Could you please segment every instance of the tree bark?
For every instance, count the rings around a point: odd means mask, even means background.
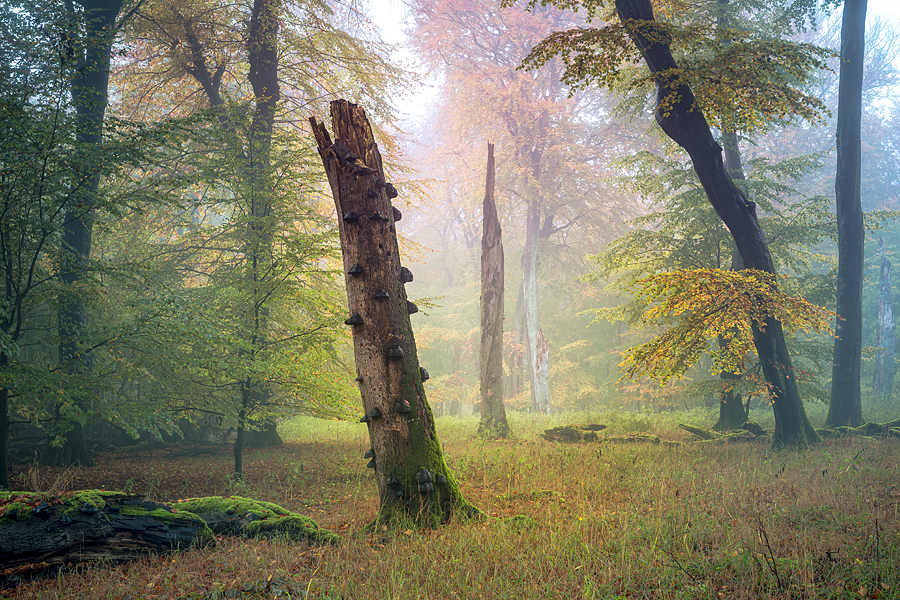
[[[893,315],[892,287],[891,282],[891,262],[887,259],[884,248],[883,238],[879,238],[881,259],[878,320],[876,334],[876,350],[873,390],[882,401],[889,401],[892,396],[892,388],[894,372],[895,338],[895,323]]]
[[[392,185],[385,182],[380,154],[364,111],[343,99],[331,103],[332,122],[336,138],[333,142],[325,125],[314,118],[310,120],[336,205],[350,314],[347,324],[352,326],[358,379],[365,413],[361,420],[367,423],[371,445],[371,461],[379,491],[380,505],[376,523],[396,519],[411,520],[420,525],[437,525],[456,515],[475,516],[481,513],[463,498],[456,481],[446,464],[437,437],[433,415],[426,398],[409,315],[417,310],[406,298],[405,282],[411,281],[411,272],[401,266],[395,226],[400,214],[389,202],[397,193]]]
[[[501,228],[494,198],[495,176],[494,145],[488,142],[488,152],[485,195],[483,203],[483,220],[481,266],[481,337],[480,360],[480,391],[482,408],[478,431],[480,437],[492,439],[509,437],[509,427],[506,417],[503,393],[504,266],[504,257]]]
[[[663,33],[658,31],[652,41],[641,32],[640,27],[654,22],[651,0],[615,0],[617,13],[628,29],[632,40],[641,51],[647,65],[656,78],[657,96],[656,121],[667,135],[687,151],[691,158],[694,169],[711,204],[731,232],[745,267],[774,273],[775,269],[765,238],[756,216],[755,205],[747,200],[728,175],[722,157],[722,148],[715,140],[703,113],[696,105],[693,93],[689,86],[671,84],[667,78],[679,68]],[[801,447],[820,440],[809,422],[797,386],[781,323],[772,318],[768,323],[752,323],[753,337],[764,375],[770,386],[776,421],[773,447]]]
[[[741,374],[722,371],[719,376],[722,381],[723,389],[720,395],[719,412],[719,419],[713,427],[714,431],[723,431],[740,428],[747,416],[743,403],[742,394],[735,392],[735,387],[742,379]],[[740,151],[737,136],[734,131],[725,131],[722,136],[725,156],[725,165],[732,180],[745,180]],[[733,247],[730,268],[734,271],[742,269],[743,265],[737,249]],[[720,348],[724,351],[728,343],[724,337],[720,336],[718,340]],[[728,26],[722,16],[722,26]]]
[[[838,269],[835,337],[831,398],[825,425],[828,429],[840,425],[859,426],[862,421],[860,379],[862,338],[862,289],[864,254],[864,231],[860,192],[862,91],[867,0],[846,0],[844,4],[841,37],[841,56],[837,129],[837,165],[835,185],[838,232]]]

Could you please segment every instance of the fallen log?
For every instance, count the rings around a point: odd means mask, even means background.
[[[43,568],[57,564],[75,565],[100,559],[116,562],[134,559],[152,552],[158,552],[215,544],[213,533],[203,520],[194,513],[176,511],[167,505],[151,502],[139,496],[117,492],[92,490],[79,492],[50,493],[0,492],[0,563],[4,570],[34,564]]]
[[[712,430],[685,424],[679,424],[678,427],[704,440],[717,440],[723,437],[721,434]]]
[[[196,514],[203,519],[215,534],[234,535],[241,535],[245,537],[278,537],[294,541],[305,541],[316,544],[337,543],[342,539],[339,535],[320,527],[310,518],[290,511],[276,504],[235,496],[228,497],[210,497],[182,500],[171,504],[175,509]]]
[[[69,567],[100,560],[117,563],[156,553],[215,544],[215,534],[251,537],[275,537],[318,544],[338,542],[341,538],[337,534],[321,528],[311,519],[274,504],[235,496],[198,498],[167,504],[151,502],[140,496],[121,492],[90,490],[62,493],[0,492],[0,586],[54,572],[62,565]]]

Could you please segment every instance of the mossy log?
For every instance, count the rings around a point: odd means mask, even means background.
[[[716,440],[720,439],[724,436],[717,432],[704,428],[683,424],[679,424],[678,427],[704,440]]]
[[[161,552],[215,543],[213,533],[203,520],[193,513],[179,511],[167,505],[151,502],[139,496],[124,493],[93,490],[55,494],[22,492],[0,492],[0,565],[7,571],[27,565],[35,565],[35,571],[62,564],[75,565],[100,559],[115,562],[134,559],[152,552]]]
[[[209,497],[183,500],[173,503],[173,509],[194,513],[204,520],[214,534],[241,535],[249,537],[280,537],[295,541],[305,541],[318,544],[336,543],[341,540],[341,536],[320,527],[312,519],[290,511],[276,504],[235,496],[230,497]]]
[[[274,504],[235,496],[196,498],[169,504],[151,502],[139,496],[120,492],[90,490],[55,494],[22,492],[0,492],[0,583],[52,572],[54,567],[97,561],[122,562],[155,553],[215,544],[215,534],[251,537],[276,537],[319,544],[338,542],[341,538],[337,534],[321,528],[312,520]]]
[[[754,422],[748,421],[743,424],[741,429],[718,432],[708,429],[679,423],[679,427],[697,437],[700,441],[708,443],[730,443],[748,441],[755,441],[770,434],[764,430]]]
[[[541,436],[548,441],[553,441],[569,443],[592,442],[596,442],[598,438],[596,431],[584,429],[581,425],[566,425],[545,430]]]
[[[545,440],[566,443],[587,443],[592,442],[615,443],[645,443],[658,444],[662,441],[656,435],[645,433],[631,433],[620,436],[598,436],[596,432],[606,429],[606,425],[596,424],[586,424],[584,425],[567,425],[545,430],[542,436]]]

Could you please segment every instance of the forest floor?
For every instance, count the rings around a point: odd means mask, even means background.
[[[377,489],[362,457],[369,444],[364,425],[299,418],[284,425],[282,447],[245,452],[245,479],[235,480],[230,447],[210,456],[166,458],[174,449],[135,449],[99,457],[95,467],[66,469],[23,467],[15,474],[15,488],[42,491],[93,488],[127,490],[160,501],[209,495],[239,495],[270,501],[311,517],[344,537],[342,545],[318,547],[275,540],[219,538],[215,547],[150,557],[129,564],[92,567],[0,592],[0,597],[19,599],[159,599],[280,598],[393,600],[483,598],[487,599],[840,598],[900,598],[900,440],[857,438],[827,442],[801,452],[773,452],[766,443],[704,444],[549,443],[539,438],[541,429],[567,423],[605,422],[611,426],[601,436],[648,430],[666,440],[686,440],[677,421],[710,426],[716,415],[697,412],[664,416],[569,413],[546,419],[513,415],[513,440],[492,442],[475,440],[476,418],[439,418],[438,429],[449,463],[466,497],[492,517],[476,523],[452,522],[438,529],[362,532],[377,510]],[[528,515],[537,522],[530,526],[512,515]]]

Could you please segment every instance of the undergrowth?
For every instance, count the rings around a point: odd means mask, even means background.
[[[467,498],[493,518],[473,524],[450,523],[436,530],[362,531],[377,511],[377,490],[362,455],[368,447],[365,426],[301,418],[281,427],[287,444],[275,449],[246,451],[244,479],[231,478],[231,454],[165,459],[165,449],[100,457],[96,467],[71,470],[61,479],[77,487],[131,488],[160,500],[191,496],[238,494],[272,502],[309,517],[344,537],[342,545],[317,547],[277,540],[220,539],[216,547],[72,573],[4,592],[15,599],[182,598],[439,599],[464,598],[690,599],[711,598],[900,598],[900,443],[896,440],[853,439],[827,443],[802,452],[773,452],[765,442],[715,446],[685,444],[681,446],[602,443],[566,445],[541,440],[542,429],[570,423],[605,423],[611,435],[644,430],[670,440],[684,439],[677,422],[710,425],[714,415],[697,411],[661,417],[621,414],[510,415],[514,439],[487,443],[473,438],[477,419],[439,418],[437,426],[448,460]],[[51,468],[39,473],[33,466],[16,475],[20,484],[60,483]],[[769,427],[763,412],[750,417]]]

